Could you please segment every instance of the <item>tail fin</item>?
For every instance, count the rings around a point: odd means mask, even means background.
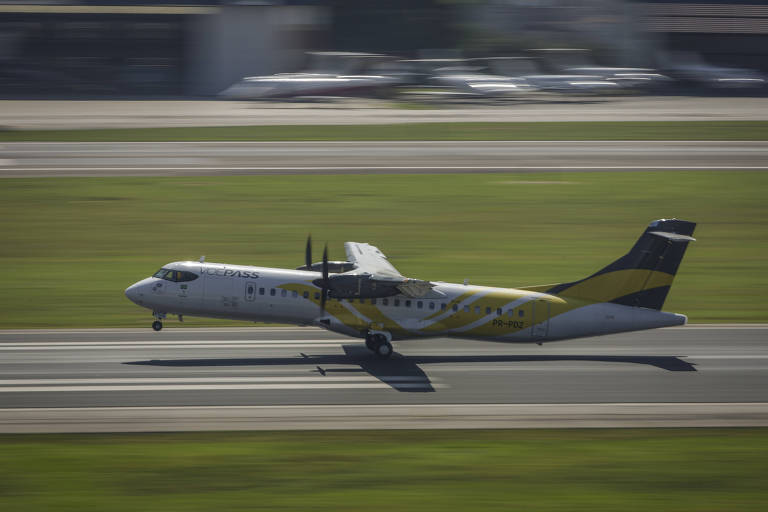
[[[579,281],[556,285],[548,290],[547,293],[567,296],[599,302],[609,302],[625,305],[660,310],[662,307],[689,242],[696,240],[692,237],[696,224],[692,222],[674,219],[661,219],[651,223],[628,253],[596,273]]]

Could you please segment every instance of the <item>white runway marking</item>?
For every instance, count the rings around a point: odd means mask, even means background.
[[[335,376],[331,375],[323,376],[297,376],[287,377],[273,376],[259,377],[255,376],[241,377],[177,377],[141,378],[85,378],[63,379],[8,379],[0,380],[0,386],[72,384],[161,384],[180,383],[250,383],[273,382],[341,382],[374,381],[378,379],[364,374],[357,376]],[[392,376],[381,376],[381,379],[392,381],[407,381],[424,380],[424,377]]]
[[[8,343],[0,342],[0,351],[55,351],[78,350],[122,350],[127,348],[152,350],[163,349],[177,349],[188,348],[192,349],[211,348],[299,348],[332,348],[341,347],[343,343],[353,343],[358,340],[350,339],[349,341],[343,340],[258,340],[254,341],[244,340],[224,340],[220,341],[214,340],[197,342],[189,341],[148,342],[144,341],[104,342],[97,341],[91,342],[56,342],[52,343],[34,342],[12,342]]]
[[[57,145],[74,146],[124,145],[128,146],[161,145],[187,145],[195,147],[202,145],[303,145],[339,145],[343,146],[352,145],[366,146],[371,145],[414,145],[419,146],[424,144],[453,146],[457,144],[468,145],[499,145],[504,146],[512,144],[570,144],[574,145],[591,144],[632,145],[659,144],[682,144],[702,146],[708,146],[714,144],[765,145],[767,141],[731,140],[604,140],[599,139],[583,140],[565,139],[561,140],[374,140],[342,141],[338,140],[272,141],[125,141],[27,141],[10,142],[6,144],[37,146]]]
[[[54,347],[65,346],[90,347],[121,346],[152,345],[171,345],[230,344],[258,345],[267,344],[295,344],[299,343],[304,344],[326,344],[330,343],[337,344],[342,340],[332,339],[287,339],[231,340],[179,340],[157,341],[134,340],[114,341],[107,341],[41,342],[0,342],[0,347],[7,346],[21,346],[25,347],[40,346]]]
[[[111,172],[150,171],[154,172],[177,171],[191,172],[202,171],[214,171],[218,172],[235,171],[276,172],[280,171],[307,172],[311,171],[324,172],[329,172],[412,171],[493,171],[499,172],[527,170],[580,171],[623,170],[768,170],[768,166],[726,166],[714,165],[691,165],[687,166],[671,165],[608,165],[593,166],[575,165],[527,166],[473,166],[469,165],[461,166],[287,166],[283,167],[265,166],[207,167],[148,167],[144,166],[124,167],[18,167],[13,169],[18,172],[48,172],[60,174],[65,174],[75,172]]]
[[[133,343],[133,344],[118,346],[104,346],[96,344],[85,346],[66,346],[58,347],[54,345],[37,347],[8,347],[0,346],[0,351],[55,351],[78,350],[88,349],[95,350],[122,350],[129,348],[152,350],[161,350],[170,348],[174,349],[187,348],[191,349],[212,348],[306,348],[330,348],[341,347],[342,343],[314,344],[288,343],[282,344],[216,344],[204,345],[198,344],[167,346],[162,346],[144,345],[140,343]]]
[[[254,390],[287,390],[392,389],[391,383],[396,383],[399,388],[410,388],[445,387],[439,384],[432,384],[426,377],[414,376],[383,376],[379,379],[369,375],[362,374],[351,376],[316,375],[308,376],[220,377],[140,378],[94,378],[72,379],[10,379],[0,380],[0,393],[62,392],[185,391]]]
[[[351,390],[362,389],[392,389],[391,385],[384,382],[358,382],[356,383],[311,383],[237,384],[189,384],[105,386],[45,386],[23,387],[0,387],[0,393],[35,392],[105,392],[126,391],[130,392],[141,391],[190,391],[213,390],[330,390],[347,389]],[[416,382],[412,383],[397,383],[398,388],[416,388],[439,387],[425,382]]]
[[[557,426],[563,428],[648,427],[685,427],[768,426],[768,403],[760,402],[742,403],[690,403],[586,403],[479,404],[343,405],[226,406],[93,407],[59,408],[0,408],[0,432],[112,432],[236,430],[382,429],[511,428],[536,428]]]
[[[160,337],[169,332],[174,333],[188,332],[201,333],[244,332],[248,333],[261,334],[265,332],[273,332],[288,333],[292,332],[301,333],[315,332],[318,333],[327,332],[317,327],[299,327],[292,326],[288,327],[187,327],[171,328],[163,331],[163,333],[152,333],[148,327],[146,328],[137,327],[133,328],[101,328],[59,329],[10,329],[0,330],[0,335],[15,334],[98,334],[148,334]]]

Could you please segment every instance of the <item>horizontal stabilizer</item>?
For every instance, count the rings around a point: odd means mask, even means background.
[[[672,241],[677,241],[679,242],[684,241],[688,242],[692,241],[696,241],[696,239],[690,236],[674,233],[669,232],[653,231],[649,231],[648,234],[659,236],[668,239]]]

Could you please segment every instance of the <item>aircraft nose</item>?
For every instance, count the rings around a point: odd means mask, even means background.
[[[141,298],[143,294],[140,291],[140,287],[139,283],[136,283],[126,288],[125,293],[126,297],[133,302],[137,304],[141,304]]]

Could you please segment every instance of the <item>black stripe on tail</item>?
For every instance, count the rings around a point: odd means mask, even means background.
[[[568,295],[567,290],[576,285],[581,285],[582,290],[589,287],[588,281],[604,274],[615,273],[615,295],[608,301],[613,303],[661,310],[671,285],[655,286],[650,284],[652,275],[657,272],[675,276],[686,250],[689,242],[694,240],[692,237],[696,224],[692,222],[675,219],[661,219],[653,222],[649,225],[629,252],[609,265],[585,279],[569,283],[559,284],[548,290],[548,293]],[[627,287],[626,273],[618,272],[625,270],[648,270],[648,274],[640,278],[640,282],[634,281],[631,288]],[[613,281],[610,276],[598,280],[603,287],[607,281],[612,290]],[[671,277],[667,280],[671,282]]]

